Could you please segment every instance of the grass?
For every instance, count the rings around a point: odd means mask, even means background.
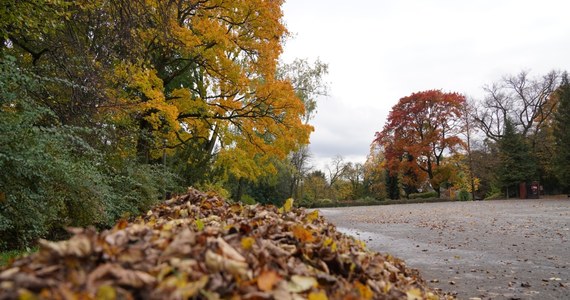
[[[12,250],[1,252],[0,253],[0,267],[3,267],[7,265],[13,259],[19,258],[20,257],[25,256],[37,251],[37,248],[31,248],[33,249],[21,250]]]
[[[361,206],[389,205],[400,204],[411,204],[422,203],[445,202],[450,202],[459,201],[454,199],[432,198],[418,198],[414,199],[387,200],[362,201],[356,200],[352,201],[330,202],[325,203],[319,202],[312,203],[304,207],[315,208],[338,207]]]

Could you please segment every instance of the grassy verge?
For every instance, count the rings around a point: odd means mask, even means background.
[[[4,267],[5,266],[13,259],[30,254],[37,251],[37,248],[31,248],[33,249],[25,250],[12,250],[8,251],[0,252],[0,267]]]
[[[314,208],[337,207],[362,206],[386,205],[405,204],[425,203],[442,202],[452,202],[457,200],[437,198],[418,198],[416,199],[406,199],[394,200],[372,201],[361,201],[357,200],[353,201],[344,201],[340,202],[324,203],[320,202],[312,203],[307,207]]]

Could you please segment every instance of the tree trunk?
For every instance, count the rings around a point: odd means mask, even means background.
[[[238,181],[238,185],[234,201],[241,201],[241,200],[243,193],[243,178],[240,178]]]

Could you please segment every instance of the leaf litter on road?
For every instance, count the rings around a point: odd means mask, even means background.
[[[338,232],[333,224],[326,223],[316,210],[311,212],[293,207],[292,198],[280,209],[273,206],[232,204],[214,195],[189,189],[188,193],[160,204],[144,215],[128,221],[122,219],[113,228],[99,233],[92,229],[69,229],[73,235],[69,240],[57,242],[40,241],[40,250],[36,253],[13,262],[0,270],[0,299],[263,299],[452,299],[453,297],[428,288],[415,270],[410,269],[399,259],[368,250],[363,242]]]

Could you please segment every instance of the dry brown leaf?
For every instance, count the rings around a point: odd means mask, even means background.
[[[318,284],[316,279],[312,277],[307,276],[293,275],[288,283],[287,288],[288,291],[294,293],[298,293],[306,291],[310,289]]]
[[[40,247],[49,251],[50,252],[59,256],[64,256],[71,255],[79,257],[90,255],[93,249],[91,241],[87,236],[83,234],[79,234],[74,236],[70,239],[66,241],[56,242],[51,242],[46,240],[40,239],[39,242]]]
[[[259,205],[249,206],[231,205],[216,196],[190,189],[187,194],[161,203],[131,222],[121,221],[112,229],[98,233],[89,229],[70,229],[71,239],[60,242],[41,241],[40,252],[16,261],[0,270],[0,300],[18,298],[21,294],[24,298],[95,299],[131,299],[143,296],[154,299],[171,299],[200,298],[212,300],[221,299],[304,299],[317,300],[340,299],[399,299],[409,297],[432,300],[453,298],[430,291],[425,287],[420,277],[394,257],[370,252],[363,242],[337,232],[335,227],[319,217],[317,211],[309,213],[290,205],[280,213],[276,207]]]
[[[241,262],[245,262],[246,260],[242,255],[225,241],[222,237],[217,237],[216,241],[221,250],[224,257]]]

